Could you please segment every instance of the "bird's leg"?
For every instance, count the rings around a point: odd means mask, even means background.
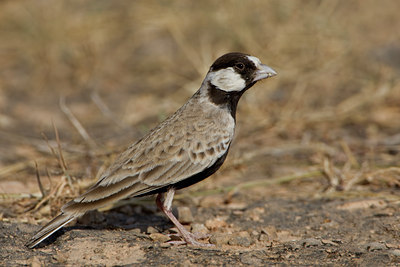
[[[197,246],[214,246],[211,244],[206,244],[196,241],[199,237],[192,233],[187,230],[186,229],[178,220],[173,214],[172,211],[172,207],[171,209],[173,198],[175,193],[175,189],[174,188],[170,188],[167,192],[163,202],[162,201],[163,193],[160,193],[157,195],[156,202],[157,205],[163,212],[173,223],[177,228],[182,237],[187,244],[191,244]]]

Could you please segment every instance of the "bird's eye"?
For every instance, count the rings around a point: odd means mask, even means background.
[[[242,63],[236,63],[235,66],[238,70],[244,70],[244,64]]]

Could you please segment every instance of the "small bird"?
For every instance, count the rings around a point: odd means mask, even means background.
[[[200,89],[178,110],[137,142],[128,147],[102,175],[97,182],[84,193],[63,206],[60,214],[42,228],[25,245],[31,249],[68,223],[89,211],[128,197],[140,197],[157,193],[156,204],[171,221],[175,224],[185,243],[197,246],[210,246],[197,240],[201,237],[188,231],[176,218],[172,212],[172,203],[175,191],[197,183],[210,176],[220,168],[227,156],[235,131],[237,105],[241,96],[258,81],[278,74],[273,69],[265,65],[256,57],[237,52],[222,55],[213,63],[201,85]]]

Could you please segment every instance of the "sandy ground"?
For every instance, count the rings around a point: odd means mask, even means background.
[[[167,266],[172,264],[180,266],[195,265],[245,265],[260,266],[272,264],[318,265],[337,264],[341,265],[384,266],[400,264],[399,221],[398,205],[374,198],[346,200],[337,199],[296,197],[294,192],[290,198],[262,197],[246,192],[235,195],[229,204],[224,204],[217,196],[212,198],[214,202],[220,200],[220,204],[213,207],[191,207],[195,218],[191,225],[207,225],[206,230],[211,236],[208,241],[215,243],[215,248],[201,248],[183,245],[177,246],[163,242],[163,238],[168,239],[167,233],[174,233],[170,223],[158,212],[143,209],[140,213],[129,214],[138,207],[128,206],[102,214],[94,213],[85,220],[86,225],[80,224],[65,228],[43,245],[33,250],[24,247],[24,243],[38,227],[29,224],[1,222],[1,237],[0,260],[7,265],[19,264],[24,265],[79,265],[86,264],[103,266],[133,264],[148,266],[153,265]]]

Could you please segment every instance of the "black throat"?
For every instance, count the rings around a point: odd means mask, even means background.
[[[210,82],[208,84],[208,95],[211,102],[221,107],[222,108],[227,108],[230,112],[233,118],[236,120],[236,113],[238,101],[245,91],[255,84],[256,83],[251,83],[247,85],[244,89],[240,91],[236,91],[228,92],[220,89],[214,85]]]

